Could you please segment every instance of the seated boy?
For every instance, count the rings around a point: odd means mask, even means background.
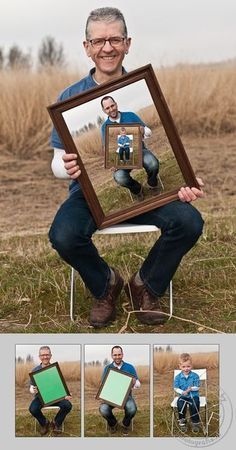
[[[187,431],[186,420],[186,415],[187,407],[189,404],[190,415],[192,427],[192,432],[198,432],[199,430],[200,419],[199,414],[200,401],[199,398],[199,391],[200,381],[199,377],[196,373],[192,372],[192,360],[191,356],[187,353],[182,353],[179,358],[179,367],[181,371],[174,379],[174,388],[175,392],[179,395],[177,402],[177,406],[179,419],[178,421],[180,428],[183,432]]]

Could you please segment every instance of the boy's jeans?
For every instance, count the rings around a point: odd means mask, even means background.
[[[168,204],[133,218],[126,221],[131,223],[156,225],[161,231],[161,235],[151,249],[140,269],[140,276],[150,292],[157,296],[163,295],[182,258],[195,244],[202,232],[203,222],[200,214],[191,204],[174,201]],[[95,298],[103,298],[106,294],[109,285],[110,273],[109,266],[99,254],[91,238],[97,227],[82,193],[81,188],[73,193],[61,206],[56,215],[50,230],[49,235],[52,245],[64,260],[78,271],[85,284]]]
[[[185,396],[180,396],[177,401],[177,410],[178,408],[179,419],[184,419],[186,415],[187,407],[188,406],[189,406],[190,412],[190,417],[192,422],[195,423],[199,423],[200,421],[199,415],[200,401],[198,396],[191,396],[193,397]]]

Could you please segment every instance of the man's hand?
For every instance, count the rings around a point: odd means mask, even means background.
[[[75,180],[76,179],[80,176],[81,172],[77,160],[77,155],[75,154],[66,154],[66,152],[63,156],[64,166],[67,172],[71,179]]]
[[[65,396],[65,400],[70,400],[68,401],[72,400],[72,395],[67,395],[69,396]]]
[[[190,188],[188,187],[183,187],[179,190],[178,195],[179,199],[183,202],[191,202],[199,198],[200,198],[204,197],[204,193],[202,189],[201,189],[204,185],[204,184],[201,178],[197,178],[198,184],[199,182],[200,189],[199,189],[195,187]]]
[[[36,386],[32,386],[33,393],[36,394],[38,393],[38,390]]]

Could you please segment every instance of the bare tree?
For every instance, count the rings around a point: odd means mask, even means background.
[[[32,64],[31,54],[29,53],[24,53],[17,45],[13,45],[9,50],[7,58],[7,68],[12,69],[30,69],[30,68]]]
[[[2,47],[0,47],[0,69],[1,71],[4,67],[4,52]]]
[[[49,36],[48,36],[43,39],[40,47],[38,53],[38,61],[40,66],[47,67],[52,67],[56,66],[59,67],[63,67],[65,64],[65,59],[63,46],[62,44],[58,44],[53,37]]]

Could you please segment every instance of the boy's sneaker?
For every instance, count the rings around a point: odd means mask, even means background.
[[[178,424],[180,428],[180,429],[182,432],[186,432],[187,430],[186,419],[180,419],[178,420]]]
[[[200,425],[199,423],[193,423],[191,424],[192,430],[194,433],[198,433],[200,430],[199,424]]]

